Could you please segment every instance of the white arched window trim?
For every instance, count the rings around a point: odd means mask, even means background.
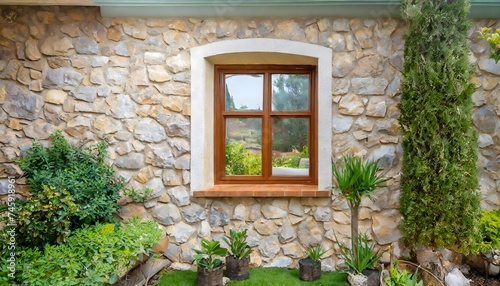
[[[331,191],[331,159],[332,149],[331,145],[332,133],[332,50],[322,46],[306,43],[277,39],[251,39],[227,40],[192,48],[190,51],[191,55],[191,192],[208,190],[214,186],[214,121],[214,64],[305,64],[317,66],[318,88],[318,178],[318,190]]]

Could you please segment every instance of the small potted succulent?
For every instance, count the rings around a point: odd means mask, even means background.
[[[197,276],[197,286],[223,286],[223,262],[216,256],[223,257],[227,254],[227,249],[221,247],[219,241],[212,240],[202,239],[201,244],[201,250],[195,249],[193,248],[196,254],[193,256],[195,260],[198,267]]]
[[[241,231],[237,231],[231,228],[229,239],[225,237],[223,239],[230,248],[231,255],[226,256],[226,263],[227,277],[232,280],[243,280],[249,278],[249,267],[251,248],[245,240],[247,229]]]
[[[320,279],[321,275],[321,263],[320,259],[322,255],[324,255],[327,251],[319,244],[315,246],[310,246],[305,252],[306,258],[299,260],[299,264],[300,278],[302,280],[311,282]]]

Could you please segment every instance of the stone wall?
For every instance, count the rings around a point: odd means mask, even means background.
[[[276,19],[113,19],[100,17],[98,8],[64,7],[10,7],[19,14],[13,23],[0,19],[0,164],[0,194],[6,195],[8,175],[18,176],[21,172],[11,160],[37,140],[46,145],[48,135],[60,128],[71,142],[99,140],[108,140],[112,162],[131,187],[140,190],[146,187],[155,190],[144,203],[133,202],[128,196],[120,199],[123,209],[120,215],[124,218],[139,215],[144,218],[153,218],[163,226],[169,243],[164,254],[173,261],[176,268],[191,268],[192,247],[196,247],[202,237],[220,238],[232,228],[249,228],[249,241],[253,248],[252,265],[294,267],[308,245],[320,242],[331,249],[323,263],[324,269],[333,269],[343,264],[334,245],[334,230],[342,240],[349,237],[350,218],[347,204],[336,195],[331,198],[243,198],[199,199],[190,196],[190,130],[190,77],[190,48],[212,42],[242,38],[278,38],[317,44],[331,48],[334,53],[332,96],[333,117],[319,120],[333,120],[333,155],[339,157],[344,151],[379,158],[388,171],[389,183],[374,194],[374,202],[364,198],[360,215],[360,230],[367,231],[386,254],[389,244],[399,253],[399,176],[402,154],[399,127],[397,121],[405,26],[400,19],[336,19],[332,18]],[[500,142],[500,66],[488,59],[488,46],[471,32],[472,50],[471,61],[475,63],[477,91],[473,96],[477,109],[473,118],[480,133],[480,157],[479,164],[484,208],[495,208],[499,206],[500,163],[498,157]],[[500,26],[500,22],[475,21],[473,31],[487,24]]]

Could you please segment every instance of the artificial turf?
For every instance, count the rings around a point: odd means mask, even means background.
[[[347,286],[349,285],[346,278],[346,274],[338,271],[326,272],[322,272],[321,278],[319,280],[312,282],[307,282],[300,280],[299,271],[298,269],[275,268],[252,268],[250,271],[250,277],[248,280],[236,281],[230,281],[226,286],[293,286],[306,285],[315,286],[322,285]],[[191,286],[196,285],[196,271],[176,271],[175,270],[164,272],[156,285],[163,286]]]

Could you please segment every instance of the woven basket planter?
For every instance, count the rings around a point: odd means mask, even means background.
[[[299,260],[299,264],[300,278],[301,280],[310,282],[313,281],[320,279],[321,275],[321,262],[319,261],[315,261],[309,258],[307,258]]]

